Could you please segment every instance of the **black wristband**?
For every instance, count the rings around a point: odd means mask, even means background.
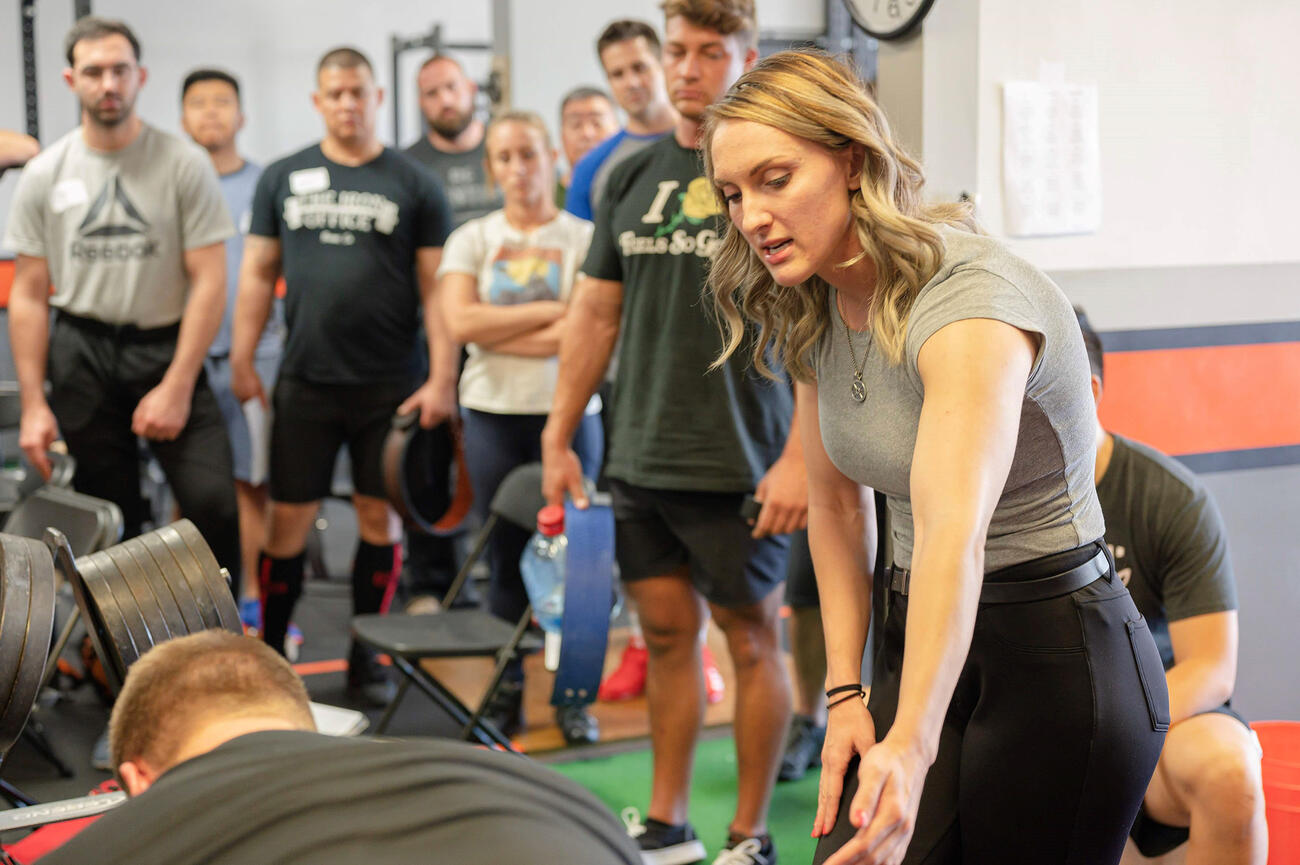
[[[827,711],[834,708],[840,704],[865,697],[865,690],[858,689],[856,692],[840,698],[828,704]]]
[[[844,685],[829,689],[825,693],[826,697],[829,698],[842,693],[854,692],[863,693],[864,689],[861,683],[853,683],[855,684]]]

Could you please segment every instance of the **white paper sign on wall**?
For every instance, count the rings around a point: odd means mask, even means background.
[[[1096,86],[1046,82],[1017,81],[1004,83],[1003,139],[1004,229],[1009,236],[1036,236],[1092,233],[1100,228],[1102,204]]]

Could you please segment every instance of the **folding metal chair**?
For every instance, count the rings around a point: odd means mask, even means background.
[[[527,631],[533,614],[530,605],[513,625],[476,608],[451,608],[472,568],[482,554],[492,534],[503,520],[529,530],[535,526],[537,511],[546,504],[541,493],[541,463],[529,463],[513,470],[503,481],[490,503],[489,514],[458,574],[442,600],[442,611],[430,614],[359,615],[352,620],[352,635],[359,641],[391,658],[393,665],[403,676],[395,698],[389,703],[374,731],[383,733],[412,684],[462,726],[461,737],[512,750],[511,741],[482,716],[498,687],[510,660],[541,648],[541,640]],[[472,711],[420,663],[428,658],[496,657],[496,664],[484,696]]]

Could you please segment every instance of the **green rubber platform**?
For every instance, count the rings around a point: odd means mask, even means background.
[[[710,860],[722,848],[735,805],[736,767],[733,739],[729,737],[703,741],[699,744],[695,762],[689,812],[690,820],[709,851]],[[651,788],[651,757],[649,748],[632,752],[587,760],[551,764],[551,767],[588,788],[618,815],[627,807],[635,807],[644,815]],[[815,843],[810,836],[817,803],[818,770],[814,769],[798,781],[778,783],[774,793],[768,824],[782,865],[802,865],[812,860]]]

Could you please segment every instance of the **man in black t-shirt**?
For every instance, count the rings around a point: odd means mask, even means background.
[[[1096,485],[1106,525],[1105,539],[1115,558],[1117,572],[1149,626],[1164,661],[1172,722],[1153,778],[1130,835],[1143,855],[1160,856],[1190,839],[1187,860],[1225,865],[1263,865],[1267,851],[1258,743],[1244,720],[1229,705],[1235,682],[1238,636],[1236,591],[1223,523],[1209,492],[1190,470],[1157,450],[1107,431],[1097,422]],[[1082,313],[1078,312],[1090,361],[1095,399],[1101,401],[1104,373],[1102,344]]]
[[[231,356],[232,388],[240,399],[268,401],[253,365],[255,347],[267,319],[276,279],[285,277],[286,344],[273,399],[270,468],[271,515],[266,546],[259,562],[265,641],[279,648],[303,581],[303,549],[322,498],[329,494],[338,449],[348,444],[360,537],[353,568],[353,612],[372,613],[387,608],[400,566],[394,516],[385,498],[381,461],[383,443],[394,413],[419,412],[422,426],[438,424],[453,413],[457,350],[445,333],[435,295],[436,273],[452,216],[436,180],[412,160],[383,145],[375,135],[375,113],[382,97],[366,58],[350,47],[328,51],[318,66],[318,89],[313,98],[327,129],[323,141],[267,166],[257,185],[242,265]],[[392,687],[369,653],[354,644],[349,657],[348,688],[352,697],[378,704],[386,702]],[[416,388],[416,339],[421,307],[429,343],[429,377]]]
[[[699,638],[705,603],[727,638],[737,673],[738,805],[727,832],[725,861],[771,864],[776,856],[766,829],[767,808],[790,714],[789,682],[779,653],[778,620],[789,532],[806,525],[807,485],[789,383],[765,380],[738,351],[718,370],[709,370],[721,347],[721,334],[700,300],[708,260],[717,245],[717,202],[695,150],[704,113],[756,59],[754,6],[750,0],[667,0],[665,10],[664,67],[669,95],[681,117],[673,133],[624,160],[611,173],[563,343],[557,392],[543,437],[544,488],[553,504],[568,492],[581,507],[585,504],[578,461],[569,444],[587,400],[600,382],[621,333],[606,473],[614,499],[617,554],[622,578],[639,609],[650,657],[648,691],[655,770],[646,826],[636,828],[646,862],[688,862],[702,859],[705,849],[686,820],[692,756],[700,728],[703,700]],[[740,513],[747,493],[762,503],[752,526]]]
[[[305,688],[286,662],[255,639],[209,630],[156,645],[132,666],[110,721],[112,764],[131,798],[40,861],[53,865],[240,865],[272,861],[284,865],[419,865],[430,862],[484,865],[513,862],[561,862],[582,865],[640,865],[636,850],[608,809],[579,785],[531,760],[451,741],[339,739],[316,733]]]

